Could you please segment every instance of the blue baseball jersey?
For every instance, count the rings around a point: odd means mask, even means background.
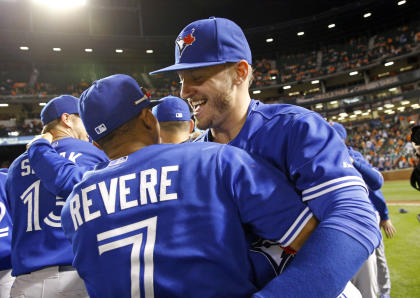
[[[253,274],[248,255],[248,242],[244,232],[244,228],[259,236],[285,246],[290,243],[312,215],[307,206],[301,202],[293,187],[283,174],[260,158],[252,156],[240,149],[225,145],[210,143],[184,143],[151,145],[122,158],[98,165],[95,170],[85,173],[82,182],[76,185],[66,202],[61,214],[64,232],[72,243],[75,257],[73,265],[83,279],[90,297],[213,297],[248,297],[257,290],[253,281]]]
[[[71,246],[65,237],[61,225],[60,215],[65,199],[47,190],[35,171],[31,168],[27,151],[16,159],[10,167],[6,183],[6,189],[11,209],[11,215],[13,223],[12,246],[12,275],[16,276],[34,271],[44,267],[55,265],[71,265],[73,258]],[[73,138],[65,138],[57,141],[52,144],[61,156],[79,165],[93,167],[94,165],[107,159],[103,152],[89,143]],[[41,169],[47,172],[48,168]]]
[[[360,216],[366,220],[366,229],[362,232],[351,223],[345,221],[330,219],[324,222],[324,226],[339,230],[358,240],[370,253],[379,243],[380,233],[374,222],[374,211],[367,197],[366,186],[360,174],[353,166],[346,146],[337,135],[334,129],[318,114],[298,106],[283,104],[264,104],[257,100],[251,100],[246,120],[240,132],[229,144],[235,146],[262,157],[285,173],[301,195],[303,201],[307,202],[317,218],[323,221],[332,199],[345,198],[349,200],[353,197],[358,198],[356,211],[360,210]],[[194,141],[199,142],[212,141],[211,133],[209,129]],[[342,212],[344,217],[346,212]]]
[[[2,172],[0,175],[0,270],[4,270],[11,269],[11,250],[12,228],[12,221],[10,215],[9,203],[6,196],[5,185],[7,177],[7,174]]]
[[[382,187],[384,180],[382,174],[364,159],[363,155],[359,152],[355,150],[351,147],[348,147],[349,156],[353,158],[353,164],[355,168],[359,171],[361,175],[369,189],[374,191],[378,190]]]

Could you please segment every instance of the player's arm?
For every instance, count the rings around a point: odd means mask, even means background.
[[[382,174],[368,163],[359,152],[352,150],[354,149],[349,149],[349,155],[352,157],[353,161],[353,165],[359,172],[362,176],[368,187],[372,190],[376,190],[380,189],[383,185],[384,180]]]
[[[263,238],[276,242],[283,247],[293,250],[298,251],[317,225],[317,221],[307,206],[301,202],[300,198],[284,174],[261,158],[253,156],[238,148],[230,146],[223,146],[218,156],[220,176],[229,196],[233,198],[234,203],[239,211],[242,222],[250,227],[253,233]]]
[[[308,113],[291,122],[288,132],[286,167],[295,183],[297,188],[302,191],[302,198],[308,205],[320,223],[318,227],[295,257],[292,265],[257,294],[256,297],[264,297],[271,295],[277,295],[283,291],[287,292],[294,297],[336,297],[344,288],[347,283],[377,246],[381,237],[374,210],[368,198],[365,184],[357,170],[353,167],[346,147],[333,130],[322,118],[314,113]]]
[[[71,192],[75,184],[81,181],[84,173],[89,170],[89,168],[78,166],[71,161],[60,156],[51,145],[48,139],[41,138],[34,141],[30,146],[28,150],[28,155],[31,168],[34,170],[36,175],[40,178],[47,190],[56,195],[63,197],[67,197]]]

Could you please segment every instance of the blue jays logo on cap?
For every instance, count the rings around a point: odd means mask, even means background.
[[[195,31],[195,28],[191,28],[191,29],[186,31],[182,31],[181,33],[176,40],[176,43],[178,47],[180,57],[182,55],[184,51],[188,46],[192,45],[195,40],[196,40],[195,36],[193,35]]]

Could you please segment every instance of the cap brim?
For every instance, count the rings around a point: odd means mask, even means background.
[[[218,61],[216,62],[194,63],[181,63],[172,65],[155,71],[150,72],[149,74],[152,75],[159,73],[175,71],[198,68],[215,65],[218,65],[230,62],[231,61]]]

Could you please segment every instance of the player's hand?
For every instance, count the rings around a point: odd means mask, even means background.
[[[51,133],[47,132],[37,136],[33,139],[26,145],[26,149],[29,149],[30,147],[35,141],[40,139],[44,139],[51,143],[53,139],[53,135]]]
[[[387,238],[393,238],[396,232],[396,230],[392,223],[390,219],[386,220],[381,220],[380,225],[383,229]]]

